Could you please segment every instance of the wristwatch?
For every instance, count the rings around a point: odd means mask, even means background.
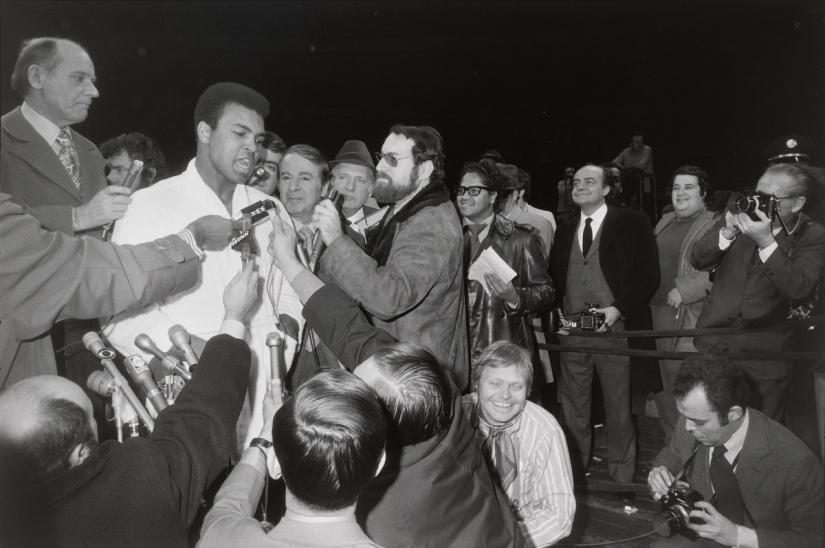
[[[266,457],[268,449],[272,447],[272,442],[260,437],[258,437],[253,439],[250,443],[250,447],[256,447],[260,449]]]

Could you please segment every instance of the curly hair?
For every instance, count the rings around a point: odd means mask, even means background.
[[[391,134],[403,135],[405,137],[414,141],[412,152],[414,160],[414,165],[419,166],[427,161],[431,161],[433,165],[433,171],[429,178],[431,182],[442,182],[445,176],[444,163],[445,158],[443,140],[439,132],[435,129],[429,126],[412,126],[401,124],[395,124],[390,130]]]

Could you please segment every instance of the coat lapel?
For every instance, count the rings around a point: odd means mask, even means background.
[[[616,234],[618,229],[616,218],[617,214],[614,208],[608,205],[608,210],[600,228],[601,233],[599,237],[599,259],[602,265],[606,264],[604,260],[605,254]]]
[[[764,418],[752,412],[748,412],[751,414],[749,427],[736,469],[736,475],[740,485],[740,489],[743,500],[747,503],[765,479],[770,471],[770,467],[767,463],[766,457],[770,454],[770,445],[764,425]]]

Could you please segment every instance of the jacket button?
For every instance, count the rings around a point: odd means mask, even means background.
[[[583,265],[588,265],[588,263],[589,262],[585,261],[584,260]]]
[[[583,285],[587,285],[587,282],[585,281],[583,281]]]
[[[507,315],[503,312],[499,312],[501,313],[498,313],[498,317],[501,318],[503,318]]]
[[[749,298],[750,297],[746,296],[744,298],[745,301],[749,300]]]

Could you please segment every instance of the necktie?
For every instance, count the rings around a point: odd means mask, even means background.
[[[490,427],[489,433],[484,442],[484,452],[492,462],[500,483],[502,490],[505,491],[516,478],[518,474],[518,462],[514,444],[510,435],[506,432],[505,427],[499,428]]]
[[[82,194],[79,162],[76,150],[71,140],[67,131],[63,128],[57,136],[56,140],[60,147],[58,153],[59,159],[68,173],[77,190]]]
[[[592,230],[591,226],[592,218],[586,218],[586,224],[583,233],[582,248],[583,256],[586,258],[589,250],[592,244],[593,238]]]
[[[486,227],[485,222],[480,224],[475,224],[467,225],[467,230],[465,242],[465,264],[469,265],[476,253],[480,245],[479,235]]]
[[[739,485],[732,466],[724,456],[727,450],[724,445],[714,448],[709,471],[712,484],[714,488],[716,500],[714,507],[724,516],[737,525],[744,525],[744,519],[741,496]]]
[[[303,237],[303,244],[308,256],[310,256],[312,252],[312,241],[314,234],[311,228],[307,226],[303,226],[298,231]]]

